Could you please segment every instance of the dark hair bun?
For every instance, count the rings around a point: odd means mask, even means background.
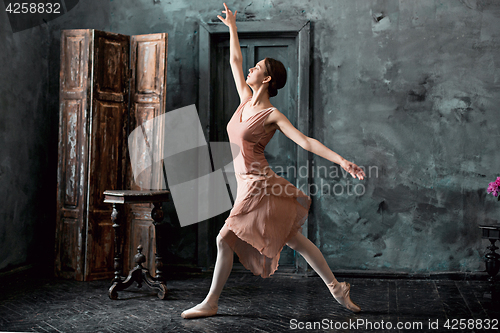
[[[286,69],[283,64],[279,61],[272,58],[265,58],[266,70],[266,75],[271,76],[271,80],[269,83],[268,92],[270,97],[273,97],[277,95],[279,89],[283,88],[285,86],[287,78],[287,73]]]

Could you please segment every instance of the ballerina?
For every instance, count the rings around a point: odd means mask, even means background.
[[[348,161],[322,144],[317,140],[306,136],[294,127],[287,118],[272,105],[269,98],[277,95],[279,89],[285,85],[287,75],[285,67],[281,62],[271,58],[262,59],[251,69],[245,79],[242,67],[242,56],[237,33],[236,20],[237,10],[233,14],[224,3],[226,17],[217,16],[230,30],[230,65],[240,100],[240,105],[233,115],[227,126],[230,142],[239,145],[241,153],[234,157],[234,165],[237,184],[237,195],[232,209],[217,237],[217,255],[211,287],[205,299],[199,304],[183,312],[181,316],[186,319],[213,316],[218,312],[218,300],[232,269],[233,263],[233,253],[237,254],[243,266],[257,275],[267,278],[277,270],[280,253],[285,244],[302,255],[322,279],[336,300],[351,311],[358,312],[362,309],[350,299],[350,283],[338,282],[328,265],[320,250],[307,238],[302,234],[302,225],[306,220],[311,202],[311,198],[286,180],[273,172],[264,156],[265,147],[277,129],[305,149],[338,164],[354,178],[364,180],[365,174],[361,168],[352,162]]]

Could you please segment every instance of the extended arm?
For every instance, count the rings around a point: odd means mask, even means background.
[[[338,154],[328,148],[316,139],[306,136],[294,127],[286,117],[282,113],[275,109],[269,116],[271,122],[275,123],[275,127],[281,131],[285,135],[304,149],[335,163],[340,165],[345,170],[350,173],[353,178],[358,178],[363,180],[366,175],[360,167],[353,163],[345,159]]]
[[[237,90],[240,97],[241,102],[248,98],[252,93],[246,82],[242,67],[243,61],[242,55],[237,32],[236,22],[236,18],[237,10],[234,14],[228,9],[226,4],[224,3],[225,10],[221,12],[226,14],[226,19],[219,15],[217,16],[225,25],[229,27],[230,37],[230,64]]]

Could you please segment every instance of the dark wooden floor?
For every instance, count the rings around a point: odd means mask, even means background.
[[[159,300],[154,292],[146,286],[138,290],[134,285],[125,291],[119,292],[119,300],[110,300],[106,294],[111,281],[78,282],[46,277],[34,279],[24,275],[3,282],[0,288],[0,331],[5,332],[298,332],[453,332],[483,332],[477,326],[496,325],[496,332],[500,332],[500,304],[497,298],[499,286],[492,287],[487,281],[465,280],[428,280],[339,278],[339,281],[348,281],[352,284],[351,298],[361,306],[363,312],[354,314],[343,308],[335,301],[319,277],[301,277],[277,274],[268,279],[256,277],[249,273],[232,273],[220,298],[218,315],[210,318],[187,320],[180,318],[181,312],[203,300],[209,288],[211,276],[184,277],[168,281],[169,290],[167,300]],[[429,329],[429,323],[438,324],[438,329]],[[460,320],[468,326],[460,330]],[[397,328],[398,323],[405,326],[401,329]],[[450,327],[444,327],[448,319]]]

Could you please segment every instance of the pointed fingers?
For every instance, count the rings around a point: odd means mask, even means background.
[[[229,14],[231,14],[231,10],[229,10],[225,2],[224,4],[226,15]]]

